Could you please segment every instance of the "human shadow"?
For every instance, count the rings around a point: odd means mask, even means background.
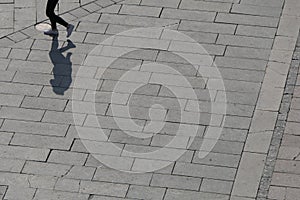
[[[67,40],[67,44],[65,47],[59,48],[58,49],[59,44],[58,39],[57,37],[53,37],[52,42],[51,49],[49,52],[49,56],[52,63],[54,67],[53,68],[53,74],[54,78],[50,80],[50,83],[52,87],[54,93],[58,94],[59,95],[64,95],[65,91],[67,91],[69,88],[72,82],[72,64],[71,59],[72,53],[68,52],[66,56],[63,55],[64,52],[72,48],[76,48],[76,47],[72,42],[71,40]]]

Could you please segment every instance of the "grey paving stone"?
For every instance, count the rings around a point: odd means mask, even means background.
[[[282,187],[271,186],[270,189],[268,196],[270,198],[279,198],[284,199],[286,195],[286,188]]]
[[[11,50],[11,48],[4,48],[2,47],[0,48],[1,52],[0,50],[1,54],[0,52],[0,58],[7,58]]]
[[[157,96],[161,87],[160,85],[148,84],[146,85],[145,85],[134,92],[135,94],[148,95],[153,96]],[[106,94],[107,97],[109,97],[112,95],[108,95],[113,91],[114,91],[114,88],[118,81],[112,80],[104,80],[102,86],[101,85],[100,91],[103,91],[107,93],[103,93],[101,94]],[[122,85],[126,86],[130,87],[131,86],[135,86],[139,84],[124,82],[124,84]],[[100,102],[104,100],[99,99],[101,92],[96,92],[96,94],[98,93],[99,95],[96,95],[96,102],[100,101]],[[129,94],[123,94],[124,98],[127,95],[129,98]],[[88,98],[87,94],[86,96],[86,100]],[[115,92],[119,91],[115,89]],[[120,90],[121,92],[121,89]],[[127,104],[127,101],[126,102]]]
[[[56,177],[49,176],[37,175],[26,175],[28,176],[26,180],[27,183],[29,184],[28,187],[30,186],[31,188],[48,189],[52,190],[53,189],[56,182],[58,178]]]
[[[50,65],[52,64],[46,62],[30,61],[16,60],[12,60],[9,65],[8,68],[8,70],[15,70],[23,72],[32,72],[39,73],[37,72],[43,73],[50,74],[51,70],[52,72],[53,65]]]
[[[69,192],[65,192],[59,191],[49,190],[39,189],[36,194],[34,198],[34,200],[43,199],[47,199],[52,200],[56,199],[73,200],[88,200],[89,196],[88,194],[82,194]]]
[[[163,147],[170,143],[174,138],[173,136],[166,135],[162,135],[158,134],[152,137],[151,146],[154,146]],[[178,136],[178,139],[179,141],[173,144],[173,147],[177,148],[181,148],[185,149],[187,147],[188,143],[188,142],[190,138],[185,136]]]
[[[10,158],[27,160],[46,161],[47,157],[49,153],[49,150],[47,149],[31,148],[27,147],[11,146],[4,145],[0,145],[1,152],[0,157],[5,158]]]
[[[95,173],[96,168],[92,167],[80,166],[73,166],[70,170],[65,176],[67,178],[73,179],[86,180],[92,180],[93,177]]]
[[[221,200],[227,200],[229,197],[230,196],[218,194],[212,193],[197,192],[191,191],[180,190],[172,189],[168,189],[165,198],[167,200],[177,200],[184,199],[188,200],[201,199]]]
[[[0,117],[3,118],[21,120],[36,121],[40,121],[42,118],[44,114],[44,111],[42,110],[26,109],[22,108],[10,107],[2,107],[0,111]]]
[[[231,13],[247,14],[252,15],[265,16],[276,17],[280,17],[281,11],[282,9],[279,7],[264,7],[257,5],[236,4],[234,4],[231,10]]]
[[[71,145],[73,141],[74,140],[66,138],[60,137],[56,137],[37,135],[25,134],[15,133],[10,143],[10,144],[14,145],[32,147],[42,148],[51,149],[55,149],[66,150],[70,149]]]
[[[72,152],[65,151],[61,151],[53,150],[53,152],[52,150],[48,159],[48,162],[64,164],[73,165],[79,165],[79,166],[84,164],[87,158],[87,154]]]
[[[82,89],[77,89],[69,90],[65,91],[64,95],[58,95],[53,92],[53,88],[49,86],[44,86],[40,94],[40,97],[49,98],[53,98],[65,100],[71,99],[78,100],[83,100],[86,90]]]
[[[76,8],[76,9],[69,12],[69,13],[78,18],[84,16],[88,15],[89,14],[90,14],[88,11],[82,8]]]
[[[287,196],[286,194],[288,200],[289,199],[293,199],[298,197],[299,196],[299,192],[300,192],[298,188],[287,188]]]
[[[91,102],[102,103],[103,105],[107,103],[111,103],[120,105],[126,105],[128,101],[130,94],[128,93],[119,93],[119,91],[113,91],[115,86],[116,82],[111,82],[108,80],[101,86],[101,90],[105,90],[103,91],[94,91],[88,90],[85,95],[84,100],[84,101]],[[117,99],[112,102],[112,95],[116,95],[113,97]],[[110,87],[109,83],[114,84]]]
[[[50,80],[52,79],[53,75],[40,74],[32,73],[27,73],[17,72],[15,76],[14,77],[13,82],[20,83],[30,84],[41,85],[46,85],[50,86]],[[57,81],[53,83],[55,86],[59,86],[60,81],[64,78],[62,77],[55,80]]]
[[[228,56],[240,58],[246,58],[255,59],[268,60],[270,55],[270,50],[260,49],[249,48],[243,47],[233,47],[229,46],[226,51],[225,54],[225,56]]]
[[[249,105],[255,105],[256,101],[257,101],[258,95],[257,93],[248,93],[236,92],[232,92],[226,91],[226,102],[233,103]],[[218,91],[218,93],[216,95],[216,102],[224,102],[225,95],[225,91]]]
[[[26,188],[10,186],[6,192],[5,197],[5,198],[10,199],[19,199],[21,195],[22,197],[23,198],[27,199],[31,199],[33,198],[35,193],[35,189],[33,188]]]
[[[251,118],[244,117],[230,116],[225,116],[224,123],[224,127],[232,128],[249,129]]]
[[[298,120],[298,123],[292,122],[287,122],[286,126],[285,133],[290,134],[299,135],[299,130],[300,124]]]
[[[235,141],[244,142],[247,134],[247,131],[246,130],[234,129],[227,128],[223,128],[222,133],[220,137],[221,140],[230,141]]]
[[[209,179],[203,179],[203,181],[201,185],[200,191],[205,192],[218,193],[225,194],[229,195],[231,192],[232,187],[233,183],[233,182],[217,180]]]
[[[240,157],[238,156],[240,155],[233,155],[220,153],[215,153],[211,152],[204,158],[200,159],[198,155],[199,153],[197,150],[194,155],[192,163],[202,164],[207,165],[219,166],[230,167],[238,167]]]
[[[162,7],[166,7],[177,8],[180,2],[180,0],[142,0],[141,3],[141,5],[154,6]]]
[[[216,13],[214,12],[200,11],[186,10],[174,9],[168,8],[164,8],[161,15],[162,18],[185,19],[189,20],[202,21],[207,21],[212,22],[214,19],[216,15]]]
[[[36,122],[23,121],[9,120],[5,120],[1,128],[1,130],[6,131],[10,131],[23,133],[34,134],[50,136],[64,136],[66,133],[68,126],[66,125],[62,125],[46,123]]]
[[[13,59],[15,59],[26,60],[26,59],[29,54],[30,50],[22,49],[12,49],[8,57],[8,58]]]
[[[238,69],[255,70],[261,71],[265,70],[267,63],[267,61],[251,59],[241,58],[226,57],[221,57],[217,56],[215,60],[215,63],[217,67],[222,67]]]
[[[215,103],[214,101],[213,105],[213,107],[214,105],[216,110],[214,111],[211,110],[212,103],[210,102],[200,101],[188,100],[185,110],[193,112],[193,108],[195,108],[198,104],[201,111],[201,112],[218,114],[222,114],[222,112],[218,111],[218,107],[223,107],[224,105],[224,103]],[[252,117],[254,109],[254,107],[252,106],[235,104],[227,103],[226,106],[226,113],[229,115],[234,115],[241,116]]]
[[[28,38],[29,37],[21,32],[17,32],[15,33],[14,33],[10,35],[9,36],[10,39],[16,42],[18,42]]]
[[[300,110],[291,110],[289,113],[288,121],[295,122],[300,122]]]
[[[105,195],[119,197],[125,197],[127,191],[129,186],[124,184],[107,183],[101,182],[82,181],[81,180],[80,188],[80,192],[86,194],[92,194]]]
[[[179,100],[174,98],[160,97],[155,97],[151,96],[141,95],[133,94],[135,95],[132,95],[130,100],[130,104],[137,106],[142,106],[148,108],[155,104],[155,103],[158,104],[162,105],[166,108],[164,109],[172,109],[176,110],[180,109],[180,106],[178,101],[184,102],[187,100],[181,99]]]
[[[191,190],[195,190],[198,191],[202,180],[201,178],[197,178],[180,176],[168,175],[158,174],[154,174],[150,185],[153,186],[168,188],[183,189]]]
[[[183,0],[180,5],[180,8],[184,9],[201,10],[213,11],[222,12],[229,12],[231,6],[229,3],[215,2],[196,1],[194,1],[196,0]]]
[[[152,138],[149,138],[143,139],[130,136],[123,132],[124,131],[118,130],[112,130],[110,137],[109,135],[109,140],[113,142],[128,144],[145,145],[150,145],[151,139]]]
[[[144,174],[138,174],[122,172],[117,171],[113,169],[99,168],[98,168],[94,177],[93,180],[109,182],[118,183],[130,184],[137,185],[149,185],[152,178],[152,174],[148,173]]]
[[[122,25],[143,26],[141,27],[161,26],[165,26],[171,24],[175,24],[179,22],[179,20],[171,19],[151,18],[135,16],[118,15],[108,14],[103,14],[101,17],[99,22],[102,23],[106,23]]]
[[[190,31],[196,31],[205,32],[218,33],[229,34],[233,34],[236,27],[236,25],[227,25],[219,23],[215,23],[201,22],[192,21],[182,20],[181,24],[180,22],[179,30]]]
[[[51,110],[59,111],[63,111],[66,105],[67,101],[65,100],[59,99],[43,98],[29,97],[25,97],[22,103],[21,107],[28,108],[44,109]]]
[[[290,135],[286,134],[288,135],[284,135],[282,140],[282,144],[283,146],[294,147],[299,147],[299,144],[298,143],[300,139],[297,135]]]
[[[63,124],[72,124],[73,126],[75,120],[73,119],[76,119],[76,123],[79,124],[83,124],[84,121],[86,116],[85,114],[68,113],[64,112],[48,111],[46,111],[44,116],[43,117],[42,122],[52,123]]]
[[[231,92],[229,91],[238,92],[252,92],[256,93],[258,92],[260,88],[260,84],[258,83],[244,81],[230,80],[223,80],[225,91]],[[224,90],[224,88],[220,86],[220,80],[218,79],[210,79],[207,84],[207,88],[211,90]]]
[[[155,17],[159,17],[159,16],[161,12],[162,8],[153,7],[145,6],[141,6],[127,5],[123,5],[119,13],[121,14],[128,15],[148,16]]]
[[[221,74],[224,79],[237,80],[245,81],[250,82],[262,82],[264,77],[264,73],[261,71],[248,70],[238,69],[218,67]]]
[[[10,59],[6,59],[0,58],[0,62],[1,70],[3,70],[7,69],[8,65],[9,65]]]
[[[119,13],[121,6],[126,4],[125,2],[121,2],[120,5],[114,4],[116,5],[112,5],[108,7],[103,8],[97,11],[99,13],[115,13],[115,14]],[[135,5],[133,4],[127,4],[130,5]]]
[[[13,133],[4,132],[0,132],[0,144],[5,144],[6,145],[10,143],[12,136],[13,138]]]
[[[0,197],[3,198],[4,198],[5,193],[7,189],[7,187],[5,186],[0,186]]]
[[[2,172],[0,173],[2,178],[1,181],[1,185],[10,185],[20,187],[27,188],[29,187],[29,183],[28,181],[30,177],[30,175],[22,174],[12,173],[6,172]]]
[[[225,23],[231,23],[247,25],[259,26],[272,27],[277,27],[279,20],[279,18],[268,17],[258,16],[247,15],[235,14],[222,13],[218,13],[216,20],[216,22]]]
[[[47,163],[37,162],[27,161],[22,171],[23,173],[28,174],[41,175],[54,176],[61,177],[65,175],[71,168],[71,166],[69,165],[64,165],[51,163]]]
[[[1,158],[0,166],[0,170],[4,172],[11,172],[20,173],[25,163],[25,161],[23,160],[13,159]]]
[[[229,45],[234,46],[240,46],[258,48],[271,49],[273,42],[273,40],[272,39],[253,37],[240,36],[232,35],[219,35],[217,42],[217,44]]]
[[[92,200],[125,200],[123,199],[128,200],[132,200],[134,199],[128,198],[124,198],[112,197],[104,196],[94,195],[92,198]]]
[[[291,108],[294,109],[300,109],[300,98],[293,98],[291,104]]]
[[[278,7],[282,7],[283,3],[283,1],[281,0],[274,0],[270,1],[266,0],[241,0],[241,4],[257,5],[262,6]]]
[[[63,179],[58,179],[58,180],[55,185],[54,189],[57,190],[61,191],[74,192],[78,192],[79,190],[80,184],[80,180],[78,180],[62,178]]]
[[[1,81],[10,82],[12,80],[15,73],[16,72],[5,71],[1,71],[0,80]]]
[[[151,187],[139,186],[131,185],[126,196],[130,198],[135,198],[152,199],[163,199],[164,194],[166,189],[162,188]]]
[[[226,141],[218,140],[212,150],[212,152],[221,153],[231,154],[240,155],[243,149],[243,143],[239,142]],[[203,138],[197,137],[190,139],[189,144],[190,145],[189,149],[194,150],[199,150],[199,149],[203,142]]]
[[[274,173],[273,176],[272,181],[272,185],[279,186],[292,187],[296,185],[299,185],[300,177],[300,175],[290,174],[278,173]]]
[[[83,141],[81,141],[77,139],[75,139],[71,149],[71,151],[83,153],[89,153],[89,152],[82,142]]]
[[[192,177],[208,178],[226,180],[233,180],[235,175],[236,169],[232,168],[223,167],[211,166],[197,164],[183,163],[176,163],[174,169],[173,174],[177,175],[194,176]]]
[[[277,160],[276,163],[275,168],[275,172],[285,173],[296,174],[300,174],[300,173],[299,166],[298,168],[300,162],[298,161],[293,161],[281,160]]]
[[[37,96],[40,92],[42,88],[42,86],[32,85],[25,84],[11,83],[6,83],[2,82],[0,86],[0,91],[1,93],[12,94],[24,95]]]
[[[169,49],[171,51],[178,52],[195,53],[195,52],[196,51],[189,46],[193,45],[193,44],[186,42],[172,41],[170,46]],[[217,55],[223,55],[225,51],[225,47],[224,45],[206,44],[202,44],[202,46],[208,54],[212,56]]]
[[[9,46],[14,49],[16,48],[19,49],[30,49],[32,46],[34,42],[35,41],[31,38],[27,38],[28,37],[26,34],[26,36],[27,39],[21,37],[17,34],[20,33],[22,35],[24,34],[20,32],[17,32],[16,35],[17,36],[15,39],[15,35],[11,35],[13,36],[13,40],[17,43],[15,43]]]

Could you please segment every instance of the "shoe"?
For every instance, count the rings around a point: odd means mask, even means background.
[[[43,32],[45,33],[43,34],[53,36],[58,36],[59,32],[58,34],[58,30],[53,30],[51,29]]]
[[[73,31],[74,27],[74,25],[70,24],[67,26],[67,38],[70,37]]]

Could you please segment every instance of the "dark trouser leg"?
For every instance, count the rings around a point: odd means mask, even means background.
[[[66,27],[68,26],[68,23],[65,21],[60,17],[56,15],[54,11],[57,4],[59,0],[48,0],[46,10],[46,14],[49,18],[51,23],[52,29],[57,29],[56,23],[58,23]]]

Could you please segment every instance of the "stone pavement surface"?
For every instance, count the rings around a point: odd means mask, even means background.
[[[299,136],[299,78],[295,89],[278,158],[274,168],[269,168],[269,163],[274,163],[272,157],[276,127],[280,127],[281,108],[287,88],[289,70],[294,65],[292,61],[300,26],[300,2],[296,0],[129,0],[60,1],[68,11],[62,16],[77,26],[69,42],[62,31],[58,39],[51,39],[36,31],[32,25],[43,19],[37,13],[33,16],[23,1],[0,0],[0,15],[8,16],[6,12],[24,12],[19,20],[2,20],[4,37],[0,41],[0,132],[0,197],[7,200],[32,199],[38,200],[159,199],[249,200],[258,199],[299,200]],[[269,174],[269,181],[266,185],[263,178]],[[141,27],[156,27],[148,29],[135,29]],[[27,24],[21,27],[15,24]],[[218,70],[212,65],[213,60]]]

